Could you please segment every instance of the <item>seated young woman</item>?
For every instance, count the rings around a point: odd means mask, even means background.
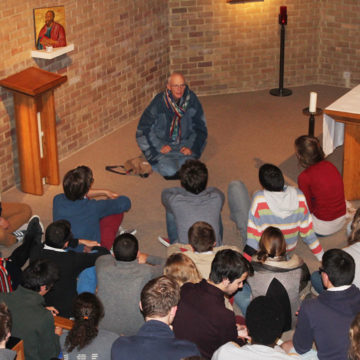
[[[305,195],[308,207],[312,215],[314,230],[317,235],[324,236],[330,235],[342,229],[346,220],[346,206],[343,180],[338,170],[333,164],[326,160],[324,153],[317,138],[304,135],[299,137],[295,141],[295,150],[300,166],[306,169],[298,176],[298,185],[300,189]]]
[[[104,314],[104,310],[102,304],[95,294],[84,292],[77,297],[74,303],[73,311],[75,320],[73,328],[69,332],[65,332],[61,335],[60,340],[61,348],[65,359],[71,360],[84,359],[111,360],[111,348],[114,341],[118,338],[118,334],[102,329],[98,330],[98,325]]]
[[[280,229],[270,226],[265,229],[260,239],[259,246],[259,250],[257,254],[253,255],[251,263],[254,269],[254,275],[247,278],[247,280],[251,288],[252,296],[254,298],[259,296],[268,295],[276,289],[276,280],[281,284],[286,291],[290,302],[291,312],[289,321],[294,325],[295,315],[300,305],[301,292],[305,292],[306,286],[309,279],[309,271],[307,266],[301,258],[294,253],[290,259],[286,253],[286,243],[283,234]],[[283,303],[279,295],[278,300]]]

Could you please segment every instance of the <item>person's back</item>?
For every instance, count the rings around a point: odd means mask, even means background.
[[[327,290],[321,293],[316,299],[306,300],[302,304],[299,312],[297,326],[294,334],[293,341],[294,348],[299,354],[303,354],[311,349],[313,341],[316,343],[318,352],[319,359],[334,360],[348,359],[349,340],[348,335],[351,322],[355,316],[360,310],[360,290],[351,284],[354,277],[355,262],[350,255],[339,249],[332,249],[325,252],[322,261],[321,275],[323,284]]]
[[[161,274],[162,268],[158,265],[140,264],[137,258],[138,250],[138,243],[136,238],[130,234],[124,234],[117,237],[114,242],[114,256],[108,255],[100,257],[96,262],[96,269],[98,284],[98,295],[104,305],[105,311],[104,319],[100,323],[100,328],[115,332],[119,334],[128,335],[132,335],[136,333],[144,321],[138,306],[141,290],[149,280]],[[157,261],[157,257],[148,257],[146,262]]]
[[[52,223],[47,227],[45,235],[45,245],[37,243],[33,246],[30,257],[30,262],[39,259],[48,259],[58,266],[60,273],[60,277],[50,293],[45,294],[45,300],[48,306],[54,306],[59,312],[59,316],[68,317],[72,316],[71,310],[73,301],[76,296],[77,286],[77,280],[80,273],[85,269],[94,266],[95,262],[98,257],[109,253],[105,248],[99,247],[94,247],[94,253],[81,253],[65,249],[73,238],[72,238],[70,223],[64,220],[60,220]]]
[[[188,341],[175,338],[174,334],[170,327],[177,310],[176,306],[179,300],[179,285],[172,277],[162,276],[158,278],[151,280],[143,289],[141,293],[141,308],[146,322],[134,336],[122,336],[113,344],[112,351],[112,360],[128,359],[137,360],[168,360],[166,359],[179,360],[191,356],[199,355],[199,351],[194,344]]]
[[[307,207],[305,197],[299,189],[284,185],[284,180],[283,175],[280,169],[274,165],[270,164],[263,164],[259,170],[259,180],[264,189],[254,194],[248,217],[247,240],[244,250],[246,258],[250,261],[252,256],[258,249],[258,244],[263,231],[269,226],[273,226],[279,228],[283,233],[285,237],[288,252],[293,251],[296,247],[299,235],[308,246],[316,257],[320,260],[323,253],[322,248],[313,230],[313,226],[311,216]]]
[[[246,278],[251,268],[248,262],[243,258],[241,254],[231,250],[224,250],[217,253],[213,261],[209,281],[203,280],[197,284],[188,283],[183,285],[181,289],[181,296],[176,317],[173,324],[175,334],[178,338],[185,339],[192,341],[197,345],[202,355],[206,358],[210,358],[215,350],[220,346],[229,341],[237,341],[237,331],[234,312],[225,308],[224,299],[224,294],[231,295],[243,286],[243,282]]]
[[[223,193],[218,189],[214,187],[210,187],[206,188],[208,177],[208,172],[206,166],[198,160],[187,160],[180,170],[180,174],[181,188],[177,187],[164,189],[162,193],[162,202],[166,209],[166,216],[168,235],[171,243],[176,242],[188,244],[188,231],[195,221],[203,221],[208,223],[213,227],[215,232],[217,245],[221,245],[222,241],[222,232],[221,213],[225,198]]]
[[[124,196],[120,196],[108,190],[102,190],[92,189],[92,185],[94,181],[91,169],[86,166],[80,166],[67,172],[63,180],[63,185],[64,193],[56,195],[53,200],[53,221],[62,220],[66,220],[70,222],[74,236],[81,239],[94,240],[110,249],[112,244],[109,243],[114,239],[102,239],[101,235],[100,220],[112,215],[119,215],[111,225],[114,229],[113,233],[115,234],[122,220],[122,213],[129,210],[131,206],[130,198]],[[99,195],[107,197],[103,200],[96,200],[91,198]]]
[[[5,294],[0,292],[0,301],[5,302],[12,314],[12,336],[20,338],[24,341],[25,358],[28,360],[48,360],[51,358],[57,358],[60,352],[59,337],[55,332],[54,319],[50,311],[45,308],[45,302],[42,295],[49,291],[58,278],[58,270],[55,265],[46,260],[40,260],[31,264],[23,273],[23,283],[14,292]]]
[[[70,331],[63,332],[60,338],[60,342],[63,354],[65,360],[91,359],[102,360],[110,360],[111,356],[111,347],[114,341],[118,338],[118,334],[113,333],[102,329],[98,330],[98,324],[100,320],[104,315],[104,310],[102,304],[95,294],[84,292],[77,297],[74,302],[74,325]]]

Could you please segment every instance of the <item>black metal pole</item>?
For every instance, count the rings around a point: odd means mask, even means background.
[[[311,113],[309,119],[309,130],[308,132],[309,136],[314,136],[314,131],[315,117],[313,113]]]
[[[280,48],[280,57],[279,76],[279,89],[281,93],[283,89],[284,75],[284,63],[285,43],[285,25],[283,24],[281,24],[281,29]]]

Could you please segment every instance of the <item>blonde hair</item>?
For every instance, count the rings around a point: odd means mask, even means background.
[[[350,342],[349,354],[349,358],[352,360],[360,360],[360,313],[358,313],[352,322],[351,325],[349,332]]]
[[[167,275],[171,276],[176,280],[180,287],[186,282],[197,283],[201,281],[202,277],[199,272],[194,262],[188,257],[182,253],[177,253],[169,256],[166,262],[163,273]]]

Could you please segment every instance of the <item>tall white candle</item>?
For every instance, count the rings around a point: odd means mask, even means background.
[[[317,97],[317,93],[315,92],[310,92],[310,96],[309,111],[311,113],[316,113]]]

